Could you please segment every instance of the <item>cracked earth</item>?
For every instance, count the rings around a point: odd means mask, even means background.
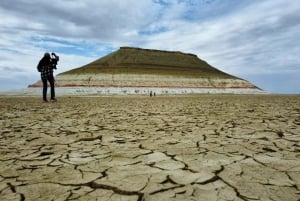
[[[292,96],[258,95],[254,96],[238,95],[200,95],[198,96],[142,97],[61,97],[57,103],[42,103],[41,98],[23,97],[0,97],[0,132],[0,200],[13,200],[20,201],[26,200],[60,201],[85,200],[126,201],[192,200],[203,201],[250,201],[254,200],[275,201],[300,201],[300,96]]]

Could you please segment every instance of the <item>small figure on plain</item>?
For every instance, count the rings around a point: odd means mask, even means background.
[[[47,97],[47,92],[48,82],[49,82],[51,90],[51,102],[55,102],[57,101],[55,97],[55,88],[54,84],[55,80],[53,74],[53,69],[56,69],[57,62],[59,61],[59,57],[54,53],[50,54],[52,55],[52,58],[48,52],[47,51],[44,55],[44,56],[39,62],[37,68],[38,70],[41,74],[41,78],[43,85],[43,98],[44,102],[48,102]]]
[[[150,97],[152,97],[152,91],[150,91]]]

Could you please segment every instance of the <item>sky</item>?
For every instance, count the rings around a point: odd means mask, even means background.
[[[213,66],[225,72],[249,81],[267,92],[289,94],[300,94],[300,0],[54,0],[50,1],[42,0],[0,0],[0,92],[24,88],[40,79],[40,75],[36,69],[37,64],[45,52],[55,52],[61,57],[55,75],[91,62],[125,46],[172,51],[178,51],[195,54]]]

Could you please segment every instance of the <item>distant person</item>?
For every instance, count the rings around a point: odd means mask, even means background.
[[[58,63],[59,58],[55,53],[51,53],[52,57],[50,55],[47,51],[44,55],[44,56],[39,62],[37,68],[38,70],[41,74],[41,79],[43,83],[43,98],[44,102],[48,102],[47,97],[47,92],[48,82],[49,82],[51,90],[51,97],[50,101],[52,102],[56,102],[57,101],[55,97],[55,88],[54,84],[55,80],[53,74],[53,69],[56,69],[57,61]]]

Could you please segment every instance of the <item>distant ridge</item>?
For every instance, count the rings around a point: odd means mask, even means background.
[[[56,86],[64,88],[81,88],[83,91],[88,89],[95,88],[94,93],[112,93],[110,92],[119,93],[119,91],[130,93],[147,93],[151,90],[162,94],[162,87],[165,93],[249,93],[257,93],[262,92],[261,90],[249,82],[221,71],[202,60],[193,54],[176,51],[168,51],[136,48],[132,47],[121,47],[120,49],[81,67],[64,72],[56,76]],[[30,88],[41,87],[42,83],[40,81],[29,86]],[[106,88],[114,88],[109,90]]]

